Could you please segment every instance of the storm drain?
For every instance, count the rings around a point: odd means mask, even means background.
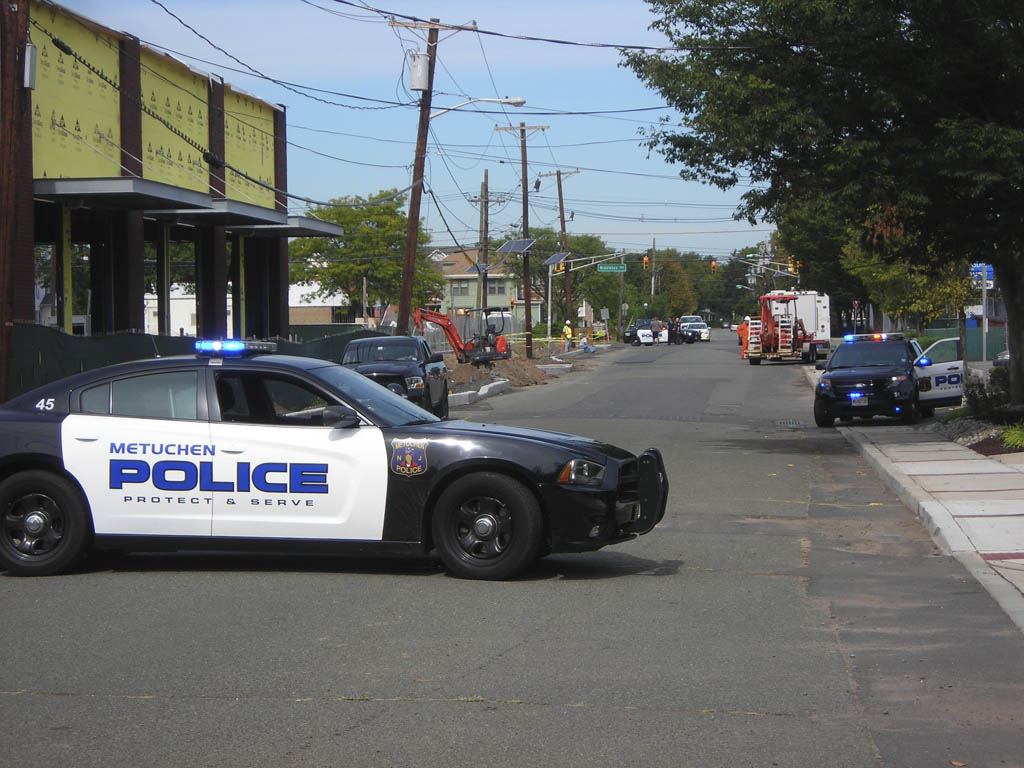
[[[782,419],[775,422],[775,426],[791,429],[802,429],[807,427],[806,423],[797,419]]]

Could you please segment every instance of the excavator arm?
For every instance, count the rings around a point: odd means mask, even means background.
[[[425,322],[431,322],[442,329],[459,362],[464,363],[468,362],[478,366],[483,365],[490,367],[494,360],[507,359],[511,357],[511,350],[505,337],[500,334],[490,338],[493,334],[472,337],[467,342],[461,338],[452,321],[447,315],[430,310],[418,308],[413,311],[413,320],[416,328],[423,333]]]
[[[414,325],[420,333],[424,333],[424,323],[429,322],[441,327],[449,344],[454,351],[459,362],[466,362],[465,345],[450,318],[445,314],[430,310],[419,308],[413,310],[413,319]]]

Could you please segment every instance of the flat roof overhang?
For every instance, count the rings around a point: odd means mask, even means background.
[[[288,216],[286,224],[282,225],[274,224],[246,225],[233,227],[232,231],[239,234],[255,237],[340,237],[344,235],[344,227],[312,217]]]
[[[149,217],[200,226],[225,226],[233,229],[240,226],[262,224],[286,225],[288,218],[286,213],[239,201],[228,199],[213,199],[205,209],[155,209],[145,211],[145,215]]]
[[[35,179],[33,193],[36,199],[57,203],[71,204],[75,207],[85,207],[109,210],[163,210],[167,209],[192,210],[210,208],[213,201],[209,195],[191,190],[136,177],[114,177],[107,178],[70,179],[66,178],[54,179],[47,178]]]

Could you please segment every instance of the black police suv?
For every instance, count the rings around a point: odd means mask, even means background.
[[[351,340],[345,348],[342,360],[343,365],[375,381],[443,419],[449,416],[449,384],[448,371],[441,353],[432,352],[425,338],[405,336],[382,336]]]
[[[815,422],[819,427],[831,427],[837,417],[847,422],[857,417],[869,418],[878,415],[900,418],[904,423],[914,424],[923,416],[932,416],[936,407],[958,405],[962,397],[962,360],[957,339],[945,339],[935,343],[923,354],[916,339],[906,339],[902,333],[847,335],[828,361],[816,363],[816,368],[823,371],[815,390],[813,410]],[[938,358],[934,360],[928,356],[934,350]]]
[[[660,452],[652,447],[639,455],[597,440],[540,430],[439,419],[404,398],[343,366],[316,359],[277,355],[267,343],[199,341],[196,355],[151,359],[90,370],[40,387],[0,405],[0,567],[15,574],[48,575],[69,570],[94,547],[129,551],[188,550],[308,551],[359,554],[426,554],[434,549],[450,571],[466,578],[504,579],[522,572],[543,553],[591,551],[647,533],[663,518],[669,486]]]

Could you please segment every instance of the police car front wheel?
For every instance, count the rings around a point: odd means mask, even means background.
[[[444,491],[435,506],[432,527],[434,544],[443,563],[453,573],[464,578],[485,579],[503,579],[515,576],[538,558],[543,538],[543,522],[538,502],[531,492],[518,481],[501,474],[480,472],[460,478]]]
[[[46,471],[25,471],[11,476],[0,484],[0,509],[3,515],[0,543],[0,565],[12,574],[27,575],[51,575],[65,571],[75,564],[85,550],[89,537],[89,525],[86,507],[77,489],[64,477]]]

